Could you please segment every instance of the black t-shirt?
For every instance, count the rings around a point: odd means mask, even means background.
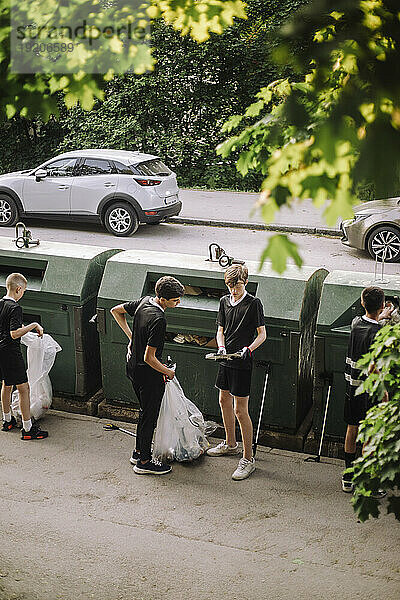
[[[14,331],[20,328],[23,323],[23,315],[21,306],[16,301],[4,298],[0,300],[0,349],[6,349],[12,351],[20,351],[20,339],[13,339],[10,334],[10,331]]]
[[[266,325],[265,324],[262,302],[247,292],[245,296],[237,305],[232,306],[230,302],[230,294],[223,296],[220,300],[219,310],[217,320],[217,325],[222,326],[224,330],[225,344],[227,353],[233,353],[242,350],[243,347],[247,347],[252,343],[256,336],[256,331],[258,327]],[[240,369],[251,369],[252,365],[251,357],[247,359],[236,359],[229,361],[220,361],[225,366]]]
[[[356,364],[359,359],[370,350],[370,347],[377,333],[381,329],[381,324],[368,321],[363,317],[358,316],[353,319],[351,326],[351,331],[348,346],[345,369],[346,391],[350,397],[354,396],[357,389],[361,382],[360,374],[360,370],[356,368]]]
[[[130,343],[131,358],[128,362],[128,369],[132,370],[137,366],[142,366],[148,364],[144,362],[144,357],[146,346],[156,347],[155,357],[161,361],[164,344],[166,328],[166,321],[164,311],[150,301],[150,295],[135,301],[125,303],[123,306],[127,313],[134,318],[132,332],[132,339]]]

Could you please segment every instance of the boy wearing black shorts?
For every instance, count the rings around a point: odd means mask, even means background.
[[[166,464],[160,464],[152,459],[151,445],[165,389],[165,378],[173,379],[175,372],[161,363],[166,330],[166,321],[164,311],[168,308],[175,308],[180,303],[180,299],[184,294],[184,286],[176,279],[166,275],[157,281],[155,286],[156,298],[147,296],[138,300],[119,305],[111,309],[111,313],[130,341],[128,348],[127,363],[127,376],[131,381],[140,406],[139,420],[137,426],[136,448],[132,455],[130,461],[134,466],[135,473],[160,475],[171,472],[171,467]],[[126,313],[133,317],[133,333],[129,327],[126,320]]]
[[[220,364],[215,385],[219,391],[219,400],[227,439],[206,452],[210,456],[218,456],[238,454],[239,450],[235,433],[235,415],[238,420],[241,430],[243,445],[243,456],[240,460],[237,468],[232,475],[233,480],[241,480],[247,478],[255,469],[255,460],[252,454],[253,428],[248,409],[248,403],[251,383],[252,367],[252,353],[266,340],[266,331],[262,304],[260,300],[249,294],[245,289],[248,281],[248,268],[244,265],[233,265],[227,269],[224,278],[230,294],[221,297],[217,322],[218,328],[217,332],[218,354],[241,352],[241,358],[223,361]]]
[[[11,396],[14,385],[17,389],[19,394],[19,400],[22,417],[22,423],[21,440],[45,439],[49,433],[40,429],[37,424],[32,424],[30,413],[30,399],[29,388],[26,370],[20,346],[20,337],[31,331],[36,330],[40,338],[43,336],[43,328],[35,322],[23,327],[22,318],[22,309],[18,302],[22,297],[26,289],[27,281],[24,276],[18,273],[11,273],[6,280],[7,294],[0,301],[0,379],[2,379],[1,399],[3,415],[3,421],[2,432],[10,431],[17,426],[16,420],[11,414]]]
[[[361,383],[360,370],[356,368],[357,361],[368,352],[377,332],[381,327],[380,321],[389,317],[394,308],[392,304],[385,305],[385,298],[383,290],[378,287],[367,287],[361,293],[361,303],[366,313],[361,317],[355,317],[352,322],[345,367],[346,389],[344,411],[344,419],[347,425],[347,429],[345,441],[345,461],[346,469],[351,468],[356,456],[356,441],[360,422],[365,419],[367,412],[371,405],[371,397],[366,393],[356,396],[356,391]],[[342,478],[342,491],[349,493],[353,492],[354,486],[351,473],[345,473]],[[374,496],[381,497],[386,494],[379,491]]]

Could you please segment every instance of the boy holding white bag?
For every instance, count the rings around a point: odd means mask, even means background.
[[[36,330],[38,336],[43,337],[43,329],[38,323],[34,322],[24,326],[22,320],[22,309],[19,303],[25,292],[27,285],[27,279],[21,273],[11,273],[6,280],[6,286],[7,294],[0,301],[0,378],[3,382],[1,392],[1,400],[3,415],[3,421],[2,432],[9,432],[18,425],[11,413],[11,397],[13,386],[17,388],[19,395],[19,403],[22,416],[22,423],[21,440],[41,440],[48,437],[48,432],[41,430],[39,426],[31,421],[30,402],[30,392],[25,365],[20,346],[20,338],[29,332]]]
[[[140,413],[137,428],[136,448],[130,460],[136,474],[150,474],[159,475],[168,473],[172,470],[168,464],[162,464],[152,459],[151,450],[151,443],[165,389],[165,382],[164,378],[173,379],[176,373],[161,362],[166,330],[166,321],[164,312],[166,308],[174,308],[179,305],[180,299],[184,294],[184,287],[176,278],[169,276],[164,276],[157,281],[155,286],[156,298],[147,296],[138,300],[115,306],[110,311],[115,320],[130,340],[127,359],[127,376],[131,381],[140,406]],[[133,333],[128,325],[126,319],[126,313],[133,317]]]

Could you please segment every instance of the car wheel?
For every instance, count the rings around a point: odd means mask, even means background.
[[[13,199],[6,195],[0,195],[0,227],[9,227],[15,225],[19,217],[17,205]]]
[[[381,261],[385,259],[385,262],[396,262],[400,260],[400,231],[396,228],[388,225],[386,226],[382,226],[374,230],[368,239],[367,246],[368,251],[373,258]]]
[[[129,204],[122,202],[116,202],[108,207],[105,214],[104,221],[106,229],[115,236],[123,237],[131,235],[136,232],[139,226],[139,220],[136,212]]]

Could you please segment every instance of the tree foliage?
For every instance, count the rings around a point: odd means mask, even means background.
[[[354,462],[354,471],[353,480],[355,484],[355,493],[353,499],[354,508],[360,520],[365,522],[370,516],[379,517],[380,505],[379,501],[370,495],[379,488],[394,492],[388,499],[387,512],[395,515],[396,519],[400,520],[400,496],[395,494],[400,490],[400,469],[399,465],[400,453],[400,324],[391,325],[387,325],[378,332],[369,352],[361,359],[358,364],[366,378],[359,388],[358,393],[368,392],[374,398],[381,398],[386,389],[389,393],[390,401],[381,403],[371,408],[360,427],[358,439],[364,446],[363,456]],[[369,365],[373,362],[377,368],[369,374]]]
[[[325,207],[324,214],[329,225],[334,224],[339,217],[351,218],[356,188],[370,182],[380,197],[392,194],[400,163],[400,14],[396,0],[338,0],[334,5],[328,0],[315,0],[282,29],[282,43],[273,56],[278,63],[291,63],[301,79],[283,78],[268,84],[259,91],[253,103],[241,114],[232,116],[223,127],[225,132],[237,131],[218,147],[220,156],[227,156],[233,151],[241,151],[236,167],[244,176],[250,169],[263,173],[261,211],[266,222],[272,222],[276,213],[285,204],[291,206],[304,199],[311,198],[317,207]],[[296,54],[290,53],[287,41],[299,38],[311,38],[312,43],[299,48]],[[269,248],[276,242],[271,238]],[[266,256],[272,252],[267,247]]]
[[[85,35],[89,38],[96,29],[101,32],[111,23],[118,24],[138,23],[145,29],[147,20],[161,17],[175,28],[190,35],[197,41],[206,41],[212,32],[220,33],[233,24],[233,18],[246,18],[242,0],[142,0],[70,0],[56,3],[52,0],[0,0],[0,70],[2,81],[0,96],[0,114],[10,118],[16,115],[29,118],[39,115],[46,121],[52,114],[58,114],[57,92],[61,92],[65,105],[70,108],[78,103],[86,110],[90,110],[94,105],[96,99],[103,99],[105,82],[116,74],[131,71],[139,74],[154,69],[155,60],[145,36],[130,43],[113,29],[110,35],[102,36],[100,45],[78,43],[74,34],[76,24],[85,23]],[[37,41],[53,42],[55,33],[48,33],[53,25],[57,28],[61,24],[72,25],[70,32],[63,30],[62,42],[72,44],[72,52],[45,49],[33,51],[30,45],[33,27]],[[11,53],[11,40],[17,39],[18,26],[22,27],[25,34],[20,47],[18,42]],[[16,47],[22,48],[16,62]]]
[[[275,65],[269,57],[277,42],[277,33],[284,20],[305,0],[249,0],[246,10],[248,18],[238,20],[220,35],[212,34],[208,40],[200,44],[187,36],[182,36],[160,18],[152,24],[152,53],[155,63],[153,71],[142,74],[129,73],[114,77],[104,86],[104,100],[97,100],[91,110],[84,110],[80,104],[67,110],[60,98],[58,117],[26,119],[16,116],[2,126],[0,138],[0,170],[6,172],[35,165],[61,151],[77,148],[105,147],[137,150],[160,155],[177,173],[181,186],[236,189],[259,191],[263,175],[256,171],[250,171],[244,178],[235,168],[237,153],[223,159],[215,154],[215,145],[224,140],[225,135],[220,128],[232,113],[244,110],[264,80],[272,81],[291,72],[288,67]]]

